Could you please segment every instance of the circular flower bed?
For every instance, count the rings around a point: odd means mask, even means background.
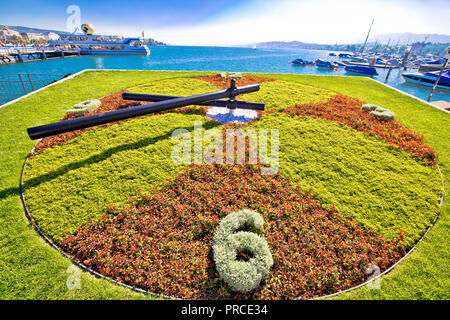
[[[153,292],[180,298],[201,299],[291,299],[299,296],[304,299],[332,293],[355,286],[368,278],[367,269],[373,267],[385,270],[398,260],[423,234],[439,210],[440,178],[436,168],[437,154],[423,142],[423,137],[395,121],[382,121],[361,110],[362,101],[319,90],[284,81],[243,76],[239,84],[261,82],[260,98],[250,100],[266,102],[271,108],[250,124],[222,126],[206,117],[206,108],[195,106],[46,138],[36,144],[36,151],[25,167],[23,180],[24,194],[29,211],[43,232],[77,261],[120,282]],[[270,129],[279,129],[280,143],[279,173],[273,176],[261,175],[260,165],[181,165],[171,162],[172,132],[181,127],[192,133],[194,121],[202,121],[204,131],[213,128],[268,129],[270,142]],[[218,272],[213,250],[214,236],[219,229],[219,223],[231,213],[246,209],[260,213],[265,227],[247,225],[237,231],[265,239],[273,259],[270,270],[262,276],[257,286],[234,286]],[[208,91],[213,85],[224,86],[226,81],[213,77],[201,77],[197,79],[178,78],[148,84],[128,90],[133,92],[188,95]],[[137,105],[121,100],[120,92],[101,99],[102,105],[91,113],[97,113]],[[313,103],[291,103],[295,99],[290,92],[303,92],[303,97],[321,97]],[[253,246],[238,248],[237,258],[251,259]],[[278,97],[281,105],[273,105]],[[79,116],[69,113],[65,118]]]

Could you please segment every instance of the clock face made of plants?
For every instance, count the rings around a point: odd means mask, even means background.
[[[359,100],[293,82],[244,76],[237,84],[261,83],[261,91],[243,96],[245,100],[266,102],[266,110],[255,120],[244,124],[230,123],[223,125],[207,107],[192,107],[46,138],[37,143],[34,154],[27,160],[23,174],[24,197],[29,213],[44,234],[77,262],[121,283],[166,296],[191,299],[278,299],[309,298],[326,295],[353,287],[367,280],[373,271],[384,271],[400,259],[421,237],[438,213],[441,184],[435,152],[425,145],[421,136],[395,121],[376,118]],[[250,163],[251,151],[245,143],[245,163],[227,163],[226,137],[223,141],[223,163],[194,162],[196,129],[200,130],[200,150],[204,157],[212,144],[211,129],[225,138],[227,130],[254,132],[259,142],[266,139],[268,156],[278,148],[278,158],[268,163],[264,161],[258,144],[255,162]],[[135,92],[185,96],[215,90],[223,85],[219,77],[178,78],[149,83],[129,90]],[[122,100],[118,93],[100,99],[101,105],[93,113],[128,107],[130,103]],[[192,141],[191,163],[173,161],[173,150],[183,151],[182,142]],[[180,128],[183,134],[174,140],[174,132]],[[277,168],[270,175],[264,168]],[[67,113],[66,118],[76,117],[73,113]],[[219,154],[215,145],[213,157]],[[278,143],[274,144],[275,131]]]

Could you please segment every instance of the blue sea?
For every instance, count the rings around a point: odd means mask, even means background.
[[[0,74],[11,73],[64,74],[75,73],[84,69],[122,69],[157,70],[218,71],[247,72],[305,74],[314,74],[343,76],[347,73],[341,68],[335,71],[320,70],[313,66],[296,66],[288,63],[296,58],[302,58],[306,60],[314,60],[319,58],[332,61],[337,59],[328,55],[332,51],[314,50],[306,50],[260,49],[229,47],[169,46],[150,47],[151,52],[150,56],[81,56],[51,59],[46,61],[40,61],[9,65],[0,65]],[[407,83],[406,84],[398,69],[394,69],[385,83],[400,90],[426,100],[432,88]],[[450,102],[450,90],[436,89],[431,101],[442,100]],[[387,74],[387,69],[377,69],[379,75],[373,78],[383,83]]]

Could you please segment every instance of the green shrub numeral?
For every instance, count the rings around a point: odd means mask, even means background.
[[[87,112],[88,113],[93,111],[101,105],[101,101],[97,99],[93,99],[85,101],[75,104],[72,109],[67,110],[66,112],[75,113],[75,114]]]
[[[395,114],[391,111],[387,109],[381,107],[377,105],[369,104],[364,104],[361,109],[364,111],[366,111],[370,112],[370,116],[371,115],[382,120],[394,120],[395,116]]]
[[[268,273],[273,264],[272,256],[268,245],[265,239],[255,233],[244,231],[236,232],[237,230],[246,226],[254,227],[259,230],[263,227],[264,221],[261,215],[254,211],[244,209],[230,214],[221,221],[215,233],[213,244],[213,253],[217,271],[222,278],[230,287],[234,291],[243,292],[247,292],[258,287],[261,281]],[[253,256],[247,261],[238,261],[238,249],[249,251]]]

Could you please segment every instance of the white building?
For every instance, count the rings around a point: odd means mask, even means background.
[[[1,26],[0,29],[0,38],[5,39],[11,38],[14,36],[20,37],[21,36],[19,32],[11,29],[6,26]]]
[[[33,33],[29,32],[27,33],[25,32],[20,34],[22,37],[23,38],[27,40],[47,40],[45,35],[41,33]]]
[[[48,40],[57,40],[61,37],[59,35],[53,32],[48,32],[44,34],[45,39]]]

